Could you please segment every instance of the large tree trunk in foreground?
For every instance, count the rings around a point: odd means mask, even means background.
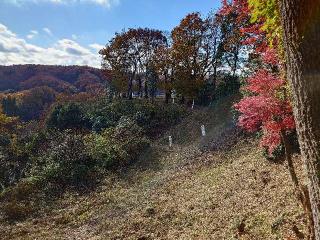
[[[309,182],[309,191],[314,223],[315,239],[320,240],[320,189],[319,185],[320,169],[320,0],[279,0],[279,4],[282,18],[282,24],[284,31],[284,43],[286,59],[287,76],[292,88],[294,107],[294,112],[302,155],[305,161]]]

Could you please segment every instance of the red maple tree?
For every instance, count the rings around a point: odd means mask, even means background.
[[[235,14],[238,23],[245,23],[240,30],[244,39],[241,44],[246,45],[251,53],[260,62],[254,70],[250,77],[246,79],[246,83],[243,89],[246,93],[240,102],[234,105],[240,113],[238,124],[247,131],[252,132],[262,131],[263,135],[261,141],[261,146],[267,149],[270,156],[281,143],[283,133],[294,131],[295,125],[292,109],[286,89],[286,81],[281,77],[282,65],[277,53],[278,40],[273,38],[271,47],[268,43],[267,34],[260,28],[263,24],[263,18],[260,22],[252,23],[243,20],[250,17],[250,9],[247,0],[234,0],[230,1],[222,0],[223,4],[219,14]]]

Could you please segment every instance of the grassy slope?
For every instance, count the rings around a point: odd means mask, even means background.
[[[254,139],[239,139],[235,145],[219,151],[202,151],[213,142],[223,144],[222,140],[232,139],[231,134],[223,138],[221,133],[232,127],[232,115],[229,111],[231,103],[234,99],[230,98],[213,108],[196,110],[182,123],[153,145],[149,152],[144,155],[138,163],[120,174],[109,175],[96,191],[82,195],[68,193],[56,205],[51,212],[36,219],[32,219],[13,225],[1,224],[0,233],[3,239],[196,239],[298,239],[292,228],[296,225],[300,231],[305,232],[302,212],[295,200],[291,183],[284,165],[271,163],[262,158]],[[208,135],[204,139],[200,137],[200,125],[205,123]],[[167,148],[167,137],[172,134],[175,143],[172,149]],[[296,165],[300,166],[298,157]]]

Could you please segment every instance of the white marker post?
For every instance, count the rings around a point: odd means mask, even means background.
[[[205,126],[203,124],[201,127],[201,132],[203,137],[206,136]]]
[[[172,136],[169,136],[169,146],[171,149],[172,145]]]
[[[171,93],[172,102],[174,105],[176,96],[176,91],[174,90],[172,90]]]
[[[194,99],[193,98],[192,109],[194,109],[194,105],[195,105]]]

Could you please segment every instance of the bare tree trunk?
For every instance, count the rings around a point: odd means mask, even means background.
[[[171,90],[166,90],[165,93],[165,103],[168,104],[171,96]]]
[[[138,84],[138,95],[141,99],[143,95],[142,90],[142,80],[140,76],[139,75],[137,80]]]
[[[236,46],[236,49],[234,53],[233,52],[234,58],[234,62],[233,67],[232,76],[235,77],[237,70],[239,58],[239,46]]]
[[[128,84],[128,96],[127,96],[129,100],[130,98],[130,101],[133,97],[133,82],[135,78],[136,74],[136,67],[132,73],[131,73]]]
[[[144,95],[145,99],[148,99],[149,95],[149,93],[148,84],[147,79],[144,84],[144,88],[145,96]]]
[[[214,67],[213,73],[212,84],[213,94],[211,100],[212,101],[214,101],[216,98],[216,91],[217,75],[217,64],[215,64]]]
[[[309,180],[309,192],[314,224],[315,239],[320,240],[320,189],[319,185],[320,169],[320,46],[320,0],[279,0],[279,5],[281,12],[284,35],[284,43],[286,58],[286,62],[287,76],[292,88],[294,107],[294,113],[297,126],[297,129],[303,160],[304,158]]]
[[[128,96],[127,95],[128,99],[132,100],[130,99],[132,99],[132,95],[133,91],[132,93],[133,83],[133,78],[131,78],[129,79],[128,90],[128,94],[127,92]]]

